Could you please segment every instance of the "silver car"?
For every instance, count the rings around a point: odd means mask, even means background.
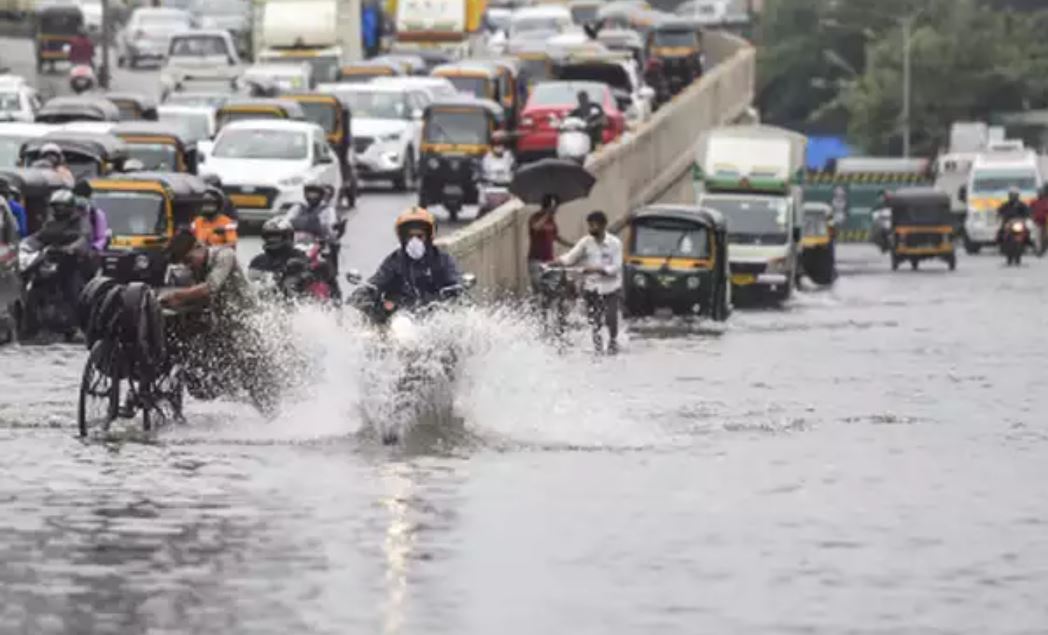
[[[169,39],[174,34],[191,29],[193,25],[192,17],[188,12],[177,9],[165,8],[139,8],[133,12],[118,40],[118,65],[134,68],[143,60],[162,61],[167,51]]]

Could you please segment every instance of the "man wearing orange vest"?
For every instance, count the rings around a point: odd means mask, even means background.
[[[205,200],[201,207],[200,215],[193,220],[191,228],[193,234],[198,241],[206,246],[217,246],[222,245],[235,248],[237,241],[237,223],[221,211],[223,201],[221,195],[210,189],[205,195]]]

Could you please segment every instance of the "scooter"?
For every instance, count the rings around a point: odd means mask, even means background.
[[[91,65],[79,64],[74,66],[70,69],[69,76],[69,85],[71,90],[76,94],[81,94],[94,89],[97,85],[97,77]]]
[[[509,189],[513,176],[514,161],[512,157],[507,155],[505,160],[499,161],[483,161],[478,192],[478,218],[482,217],[512,199]]]
[[[1031,231],[1028,219],[1014,218],[1007,221],[1001,231],[1001,251],[1005,256],[1007,265],[1021,265],[1022,256],[1031,238]]]
[[[50,246],[42,247],[32,239],[20,242],[18,260],[22,281],[22,293],[16,311],[17,331],[20,339],[31,338],[43,328],[61,334],[69,340],[76,331],[77,319],[75,306],[70,306],[63,292],[62,275],[71,275],[67,270],[75,266],[75,256]]]
[[[556,127],[558,131],[557,142],[557,158],[583,163],[592,149],[591,140],[589,133],[589,124],[584,120],[578,117],[567,117],[558,123]]]

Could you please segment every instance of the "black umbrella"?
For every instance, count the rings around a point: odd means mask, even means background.
[[[560,204],[587,197],[596,181],[596,177],[591,174],[581,165],[572,161],[551,158],[538,161],[522,167],[516,172],[509,188],[511,193],[526,203],[541,204],[544,196],[551,195],[556,196]]]

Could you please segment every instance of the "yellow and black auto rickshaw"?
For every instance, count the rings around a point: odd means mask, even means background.
[[[901,262],[908,260],[915,271],[922,259],[940,259],[945,261],[951,271],[956,268],[953,219],[951,209],[952,202],[948,194],[934,188],[902,188],[886,195],[892,217],[892,248],[891,261],[893,270],[898,268]]]
[[[184,135],[180,127],[167,123],[147,121],[131,121],[115,125],[110,133],[124,141],[127,145],[129,157],[141,162],[144,170],[164,172],[196,173],[197,167],[196,147]]]
[[[104,97],[84,94],[86,95],[56,97],[49,100],[36,112],[35,119],[36,123],[55,124],[63,124],[82,121],[103,122],[117,122],[121,120],[121,112],[117,105]]]
[[[625,313],[632,317],[659,315],[700,316],[719,321],[726,320],[731,310],[731,289],[727,253],[727,230],[724,217],[717,211],[703,207],[680,205],[655,205],[642,208],[628,217],[625,238],[624,271]]]
[[[420,166],[419,205],[424,207],[438,202],[446,209],[453,220],[457,219],[463,205],[476,203],[478,198],[478,178],[480,163],[490,149],[493,132],[502,128],[504,119],[503,107],[493,101],[465,97],[434,102],[424,110]]]
[[[350,151],[352,147],[352,114],[348,106],[334,94],[313,92],[307,93],[284,94],[281,98],[297,102],[304,111],[306,119],[322,127],[329,143],[339,160],[343,186],[342,199],[350,207],[354,206],[358,191],[358,180],[354,164],[350,159]]]
[[[92,180],[92,199],[96,206],[105,211],[111,237],[108,245],[102,256],[102,269],[105,275],[110,276],[123,283],[141,281],[156,286],[163,284],[168,262],[163,253],[164,247],[177,230],[189,227],[205,200],[206,183],[190,174],[139,172]]]
[[[805,274],[816,284],[825,285],[832,284],[836,277],[835,250],[835,233],[832,207],[826,203],[814,202],[806,202],[804,206],[801,264]]]
[[[157,103],[155,99],[142,94],[126,93],[106,93],[105,98],[116,105],[120,112],[120,120],[125,121],[135,121],[139,120],[154,121],[158,119]]]
[[[67,165],[74,178],[93,178],[121,171],[129,155],[127,145],[123,140],[111,134],[70,132],[58,130],[27,141],[20,150],[21,164],[30,168],[40,157],[40,151],[47,144],[56,144],[62,151]]]
[[[681,19],[667,19],[655,25],[650,34],[650,56],[656,63],[671,94],[676,95],[701,76],[703,72],[703,62],[702,45],[700,32],[693,22]]]
[[[441,65],[431,72],[431,76],[447,78],[458,91],[479,99],[487,99],[501,104],[502,98],[500,91],[500,74],[498,69],[491,63],[487,61],[463,61]]]
[[[550,52],[540,45],[535,45],[519,49],[513,56],[519,61],[520,76],[519,81],[524,84],[525,91],[524,102],[536,83],[553,79],[554,63]]]
[[[0,170],[0,180],[5,181],[12,192],[12,196],[22,205],[26,212],[27,228],[30,233],[34,233],[39,230],[47,219],[50,196],[57,190],[70,187],[68,183],[55,171],[50,169],[30,168],[12,168]]]
[[[37,71],[42,72],[46,64],[50,70],[54,72],[55,62],[69,60],[69,48],[73,40],[84,27],[84,19],[81,9],[75,4],[50,4],[39,8],[36,15],[36,25],[35,40]]]
[[[389,77],[402,76],[406,74],[404,64],[400,61],[389,59],[373,59],[360,61],[344,66],[340,69],[339,78],[340,83],[366,83],[377,77]]]
[[[226,102],[216,113],[216,131],[232,121],[267,119],[281,119],[303,121],[307,118],[301,105],[295,101],[279,98],[248,98],[246,99],[232,99]]]
[[[521,69],[519,62],[515,59],[502,57],[491,60],[491,64],[499,75],[499,83],[498,88],[499,102],[503,107],[505,113],[507,130],[512,130],[516,128],[520,111],[522,110],[527,97],[527,93],[522,82]]]

